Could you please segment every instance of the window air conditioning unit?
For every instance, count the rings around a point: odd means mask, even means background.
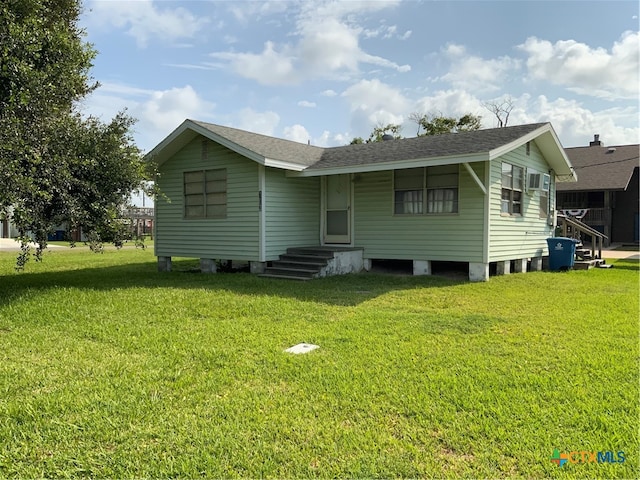
[[[548,192],[550,187],[550,175],[534,171],[530,171],[527,175],[527,191],[534,191],[538,190]]]

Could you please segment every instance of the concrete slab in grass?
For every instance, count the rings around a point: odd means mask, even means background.
[[[305,343],[301,343],[286,349],[285,351],[286,353],[301,354],[308,353],[314,350],[320,348],[318,347],[320,346],[311,344]]]

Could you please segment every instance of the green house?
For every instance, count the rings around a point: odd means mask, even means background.
[[[202,270],[213,272],[220,261],[244,262],[254,274],[301,270],[306,260],[311,269],[313,255],[332,259],[314,276],[370,269],[378,260],[411,260],[414,274],[430,274],[436,262],[465,262],[471,281],[488,281],[490,271],[500,274],[541,269],[543,256],[548,255],[546,239],[554,234],[556,183],[576,180],[573,169],[550,123],[542,123],[328,148],[313,146],[198,121],[186,120],[147,155],[148,160],[156,163],[159,174],[156,182],[165,196],[156,201],[155,250],[160,270],[171,270],[171,257],[199,257]]]

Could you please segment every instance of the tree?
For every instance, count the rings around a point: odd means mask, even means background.
[[[76,104],[98,86],[90,77],[89,72],[96,53],[92,46],[83,41],[84,33],[78,26],[81,4],[80,0],[5,0],[0,6],[0,215],[10,215],[20,234],[24,250],[18,258],[18,268],[23,267],[30,254],[26,243],[33,236],[37,244],[36,255],[38,260],[47,243],[47,235],[57,224],[66,224],[105,234],[116,227],[113,219],[132,191],[140,187],[145,171],[141,153],[135,145],[129,132],[134,121],[124,113],[118,114],[111,122],[103,123],[95,118],[83,118],[78,112]]]
[[[400,134],[401,129],[401,125],[395,124],[388,124],[384,126],[380,124],[374,128],[368,139],[367,138],[366,143],[379,142],[384,140],[385,135],[391,135],[395,140],[403,138]]]
[[[514,107],[514,100],[509,96],[497,101],[488,101],[482,104],[485,108],[494,114],[498,122],[498,127],[502,128],[507,126],[510,114]]]
[[[422,115],[415,112],[408,117],[418,125],[417,136],[430,135],[437,135],[445,133],[453,133],[477,130],[481,127],[481,117],[470,113],[465,114],[459,118],[445,116],[440,113],[436,114],[426,114]]]
[[[402,137],[400,134],[401,129],[401,125],[395,124],[390,124],[384,125],[380,124],[375,127],[370,135],[366,141],[361,137],[355,137],[351,140],[350,145],[367,143],[378,142],[385,140],[385,135],[391,135],[395,139],[401,139]]]

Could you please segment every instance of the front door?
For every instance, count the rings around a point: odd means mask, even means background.
[[[346,244],[351,243],[351,183],[349,174],[325,176],[324,221],[324,243],[333,244],[333,243]]]

